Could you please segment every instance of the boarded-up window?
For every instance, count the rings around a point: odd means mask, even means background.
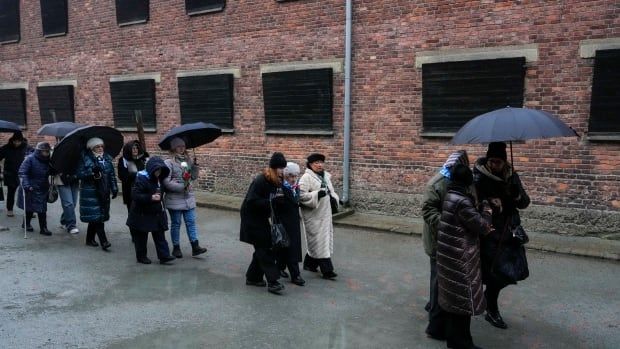
[[[223,10],[225,6],[226,2],[225,0],[185,0],[186,12],[189,15],[196,15],[204,13],[215,12]]]
[[[66,34],[68,31],[68,27],[67,0],[40,0],[43,32],[43,36],[56,36]]]
[[[525,68],[525,58],[510,58],[506,59],[480,60],[460,62],[432,63],[423,65],[423,131],[428,132],[456,132],[469,120],[481,114],[507,106],[516,107],[522,107],[523,103]]]
[[[234,80],[232,74],[183,77],[178,78],[179,97],[181,117],[182,123],[203,122],[213,123],[221,128],[228,129],[233,129],[233,86]]]
[[[332,108],[333,100],[332,85],[333,73],[332,69],[317,69],[267,73],[262,74],[266,130],[309,130],[332,131]]]
[[[20,40],[20,23],[19,0],[0,0],[0,43],[16,42]]]
[[[116,9],[117,23],[120,25],[124,25],[147,22],[149,18],[149,0],[116,0]]]
[[[596,52],[593,79],[589,128],[589,133],[620,133],[620,50],[602,50]]]
[[[22,126],[26,126],[26,93],[25,89],[7,89],[3,90],[0,90],[0,119],[16,123]]]
[[[151,129],[155,129],[156,125],[155,102],[155,82],[152,78],[151,79],[137,80],[114,82],[110,82],[110,86],[113,110],[113,115],[116,127],[125,128],[136,128],[135,116],[137,111],[142,114],[143,127]]]
[[[38,87],[37,91],[41,120],[41,124],[44,124],[63,121],[75,122],[74,111],[74,88],[70,85],[66,85],[64,86],[54,86]]]

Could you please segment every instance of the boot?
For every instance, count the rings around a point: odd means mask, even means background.
[[[52,234],[47,228],[46,215],[45,213],[41,213],[38,215],[38,219],[40,228],[40,234],[42,235],[51,236]]]
[[[196,241],[191,242],[192,250],[192,256],[196,256],[207,252],[207,249],[200,246],[198,240],[194,240]]]
[[[179,245],[173,245],[173,249],[172,254],[173,256],[179,259],[183,257],[181,250]]]

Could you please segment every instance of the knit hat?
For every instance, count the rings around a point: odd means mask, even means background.
[[[462,164],[457,164],[452,168],[451,173],[451,179],[453,183],[466,187],[470,187],[473,182],[473,176],[472,172],[469,167]]]
[[[183,139],[178,137],[175,137],[170,140],[170,148],[173,150],[180,146],[184,146],[186,145],[184,140]]]
[[[299,175],[300,171],[300,169],[299,165],[293,162],[287,162],[287,164],[285,168],[284,169],[283,173],[285,176],[288,175]]]
[[[451,178],[451,174],[450,170],[457,164],[461,164],[469,166],[469,161],[468,156],[466,150],[459,150],[459,151],[452,153],[448,158],[442,167],[440,173],[445,177],[449,179]]]
[[[88,140],[86,144],[87,148],[91,150],[96,146],[99,145],[104,145],[104,141],[100,138],[94,137]]]
[[[493,142],[489,144],[488,149],[486,155],[487,159],[490,158],[499,158],[507,162],[506,143],[502,142]]]
[[[287,162],[284,156],[281,152],[274,152],[269,162],[269,167],[274,169],[279,168],[284,168],[287,166]]]
[[[317,153],[312,153],[314,154],[310,154],[307,158],[307,162],[308,164],[312,163],[316,161],[325,161],[325,157],[323,154]]]
[[[14,132],[12,136],[10,137],[9,142],[18,141],[16,140],[23,141],[24,141],[24,139],[23,135],[21,131],[16,131],[18,132]]]
[[[35,150],[40,151],[50,151],[51,149],[51,147],[49,143],[45,142],[40,142],[38,143],[37,144]]]

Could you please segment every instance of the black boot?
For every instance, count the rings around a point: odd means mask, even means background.
[[[194,240],[196,241],[191,242],[192,250],[192,256],[196,256],[207,252],[207,249],[200,246],[198,240]]]
[[[173,245],[173,248],[172,255],[178,259],[183,257],[183,255],[180,249],[180,246],[178,245]]]
[[[28,212],[27,210],[26,215],[26,231],[29,232],[33,232],[34,230],[32,226],[31,225],[31,220],[33,217],[33,212]],[[22,223],[21,227],[24,228],[24,223]]]
[[[39,213],[38,218],[40,229],[40,234],[42,235],[51,236],[52,234],[47,228],[46,217],[46,213]]]

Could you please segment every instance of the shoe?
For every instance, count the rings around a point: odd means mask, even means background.
[[[74,235],[79,234],[79,229],[75,227],[73,229],[72,227],[69,231],[70,234]]]
[[[300,286],[304,286],[306,282],[305,281],[301,276],[295,276],[297,277],[293,277],[291,280],[292,283],[297,285]]]
[[[6,215],[8,216],[6,217],[14,217],[14,215],[13,211],[7,211]]]
[[[147,257],[140,257],[142,258],[137,258],[137,262],[139,263],[146,264],[150,264],[153,262]]]
[[[196,256],[207,252],[207,249],[200,246],[198,240],[194,240],[196,241],[191,242],[192,248],[192,256]]]
[[[281,291],[282,291],[285,289],[284,285],[280,284],[280,283],[276,281],[274,282],[269,284],[268,287],[268,292],[279,295]]]
[[[323,273],[322,278],[324,279],[333,280],[338,276],[335,272],[331,271]]]
[[[42,235],[49,236],[53,235],[51,234],[53,233],[46,228],[44,228],[42,230],[41,228],[40,234]]]
[[[504,321],[499,312],[495,313],[495,314],[488,312],[487,312],[485,316],[485,320],[492,324],[495,327],[502,329],[507,329],[508,327],[506,323]]]
[[[311,268],[305,265],[304,264],[303,269],[308,271],[315,272],[315,273],[318,272],[318,268],[314,267],[316,268]]]
[[[263,287],[267,286],[267,283],[263,280],[257,281],[253,281],[246,279],[246,285],[250,286]]]
[[[289,278],[289,274],[285,271],[284,270],[280,270],[280,277],[285,278]]]
[[[172,254],[175,258],[183,258],[183,255],[180,249],[180,246],[178,245],[173,245],[173,249]]]
[[[176,259],[174,256],[171,255],[166,257],[160,258],[160,264],[164,264],[165,265],[172,261]]]
[[[425,306],[424,309],[426,312],[430,312],[431,308],[431,304],[429,300]]]
[[[104,251],[109,251],[107,250],[111,247],[111,243],[108,241],[106,241],[101,243],[101,246]]]
[[[444,341],[446,340],[446,336],[442,334],[436,334],[431,332],[427,329],[425,332],[428,338],[440,341]]]
[[[29,232],[33,232],[34,230],[34,228],[30,225],[29,224],[26,228],[26,231]],[[21,227],[22,229],[24,228],[24,224],[22,223]]]
[[[86,241],[86,245],[88,246],[97,247],[100,245],[94,240],[90,241]]]

